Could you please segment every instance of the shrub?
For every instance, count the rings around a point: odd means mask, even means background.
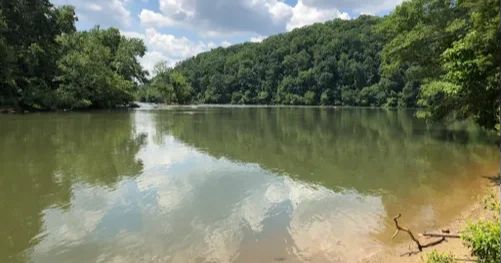
[[[449,253],[448,254],[444,253],[441,253],[435,250],[434,250],[426,256],[425,262],[428,263],[455,263],[456,261],[453,255]]]
[[[495,221],[482,221],[475,223],[471,223],[465,228],[461,234],[461,237],[465,243],[472,251],[472,255],[478,257],[478,262],[485,263],[495,263],[500,262],[501,251],[500,238],[500,226],[499,222]]]

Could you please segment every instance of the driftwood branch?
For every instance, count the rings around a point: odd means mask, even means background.
[[[441,243],[447,239],[445,238],[459,238],[459,235],[455,235],[446,233],[441,234],[435,233],[426,233],[422,234],[422,236],[433,237],[440,237],[440,239],[431,242],[426,244],[421,244],[420,242],[408,228],[403,227],[399,224],[398,220],[401,216],[401,214],[399,214],[392,219],[395,223],[396,230],[392,238],[393,239],[397,236],[400,231],[405,232],[409,235],[412,240],[416,245],[420,253],[424,248],[434,246]],[[442,231],[445,232],[447,231]]]
[[[399,214],[393,218],[393,220],[395,223],[396,231],[392,237],[393,240],[399,233],[401,231],[408,233],[408,234],[412,240],[416,243],[417,246],[419,251],[422,251],[423,246],[421,244],[415,237],[412,232],[408,229],[400,226],[398,220],[401,216],[401,214]]]
[[[436,237],[453,238],[460,238],[460,235],[452,234],[448,234],[432,233],[423,233],[420,235],[427,237]]]

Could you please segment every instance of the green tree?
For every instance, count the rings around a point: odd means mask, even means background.
[[[361,89],[378,83],[380,79],[379,67],[382,44],[382,34],[376,31],[376,27],[383,19],[367,16],[363,16],[350,22],[339,19],[302,28],[291,32],[270,37],[260,43],[246,43],[224,48],[219,48],[200,54],[177,65],[174,70],[182,74],[193,89],[193,101],[199,103],[274,104],[321,104],[330,105],[335,104],[358,105],[359,99],[343,100],[341,92],[343,88],[351,90],[356,98]],[[377,106],[383,105],[386,101],[383,97]]]
[[[154,71],[155,76],[145,88],[144,86],[142,93],[156,95],[149,98],[151,99],[146,101],[146,97],[142,97],[144,101],[157,102],[184,104],[191,102],[192,98],[192,89],[185,77],[180,72],[173,70],[167,66],[165,62],[161,62],[156,65]],[[157,93],[159,97],[156,97]]]
[[[500,47],[501,39],[499,31],[499,2],[495,0],[462,0],[458,1],[444,0],[411,0],[403,3],[382,22],[379,28],[386,38],[386,43],[383,49],[381,66],[383,78],[396,80],[396,85],[388,89],[398,95],[396,99],[399,105],[409,106],[417,105],[423,107],[419,115],[436,120],[442,120],[448,118],[461,119],[472,118],[481,125],[493,129],[498,122],[499,110],[498,95],[500,91]]]
[[[133,100],[138,84],[145,79],[145,74],[136,58],[143,56],[146,50],[142,41],[138,39],[130,39],[120,35],[119,30],[114,28],[103,30],[97,27],[92,30],[59,36],[57,40],[61,47],[63,55],[58,61],[59,72],[56,78],[59,85],[56,91],[58,100],[55,107],[72,109],[85,108],[106,108],[129,104]]]
[[[179,103],[180,104],[185,104],[191,101],[191,88],[182,74],[176,71],[172,71],[169,76],[171,85],[172,85],[175,98],[175,102]]]
[[[460,2],[461,7],[468,10],[468,16],[460,17],[451,22],[448,30],[452,32],[462,32],[461,38],[456,41],[440,55],[443,61],[442,67],[445,72],[439,79],[435,80],[424,86],[422,96],[421,105],[426,107],[426,115],[436,119],[442,119],[450,115],[460,119],[471,117],[475,119],[479,124],[492,129],[498,123],[499,109],[499,102],[498,95],[500,91],[500,67],[501,39],[498,32],[500,20],[499,11],[500,7],[497,0],[474,0]]]
[[[47,0],[15,1],[1,0],[0,5],[0,60],[2,67],[0,74],[0,104],[31,109],[43,109],[48,107],[53,103],[54,91],[58,85],[52,81],[57,71],[56,61],[61,56],[59,44],[55,41],[57,36],[63,34],[72,34],[75,30],[74,22],[76,19],[73,7],[65,6],[56,8]]]

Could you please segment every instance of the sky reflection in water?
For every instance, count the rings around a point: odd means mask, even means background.
[[[496,162],[495,147],[470,136],[466,142],[456,135],[425,134],[413,118],[402,119],[394,113],[379,112],[375,116],[390,135],[359,134],[370,129],[334,112],[327,113],[327,117],[344,118],[350,122],[346,131],[338,124],[326,124],[324,119],[315,119],[322,111],[310,113],[308,109],[298,109],[306,114],[313,114],[313,120],[298,120],[272,109],[244,109],[239,113],[227,113],[228,109],[201,108],[166,111],[141,111],[121,114],[130,116],[116,129],[125,129],[130,124],[131,133],[126,133],[135,143],[116,141],[112,158],[117,165],[110,166],[74,156],[68,159],[90,166],[90,175],[94,164],[105,178],[107,172],[121,166],[122,159],[114,155],[137,148],[134,158],[124,158],[140,166],[135,175],[126,175],[137,168],[133,165],[128,172],[119,172],[115,183],[78,174],[78,167],[58,168],[50,176],[58,185],[69,179],[70,200],[61,204],[53,203],[40,211],[40,229],[23,251],[24,257],[7,257],[42,262],[209,262],[268,262],[284,260],[288,262],[354,262],[389,245],[390,217],[407,206],[410,225],[423,228],[438,225],[456,216],[475,190],[463,185],[480,186],[484,178],[466,175],[480,166],[489,167]],[[394,120],[409,122],[407,137],[399,135],[398,127],[392,127]],[[450,200],[439,191],[446,181],[454,189],[447,194],[452,201],[445,204],[435,199]],[[66,144],[71,143],[72,137],[56,136]],[[393,157],[396,164],[376,164]],[[281,118],[292,124],[286,126],[276,122]],[[463,161],[462,165],[447,163],[451,159]],[[208,128],[207,122],[215,123],[219,130]],[[322,157],[308,158],[315,152],[323,153]],[[361,151],[371,148],[375,157]],[[116,118],[106,118],[102,122],[116,122]],[[88,131],[80,135],[92,141]],[[348,117],[366,118],[351,112]],[[424,151],[420,145],[427,144],[430,152]],[[332,148],[342,149],[343,157]],[[417,142],[405,144],[411,137]],[[349,146],[360,140],[362,145]],[[97,125],[94,118],[88,125]],[[415,198],[420,192],[425,198]],[[316,125],[327,125],[331,130]],[[352,142],[349,136],[358,136]],[[427,171],[433,171],[430,179]],[[438,175],[448,178],[432,178]],[[265,117],[276,114],[277,118]],[[401,184],[403,189],[394,186]]]

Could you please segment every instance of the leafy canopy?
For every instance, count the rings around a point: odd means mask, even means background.
[[[101,30],[97,27],[87,32],[76,32],[75,24],[76,18],[74,8],[70,6],[55,7],[47,0],[13,1],[0,0],[0,62],[2,66],[0,72],[0,106],[4,106],[32,110],[71,109],[93,107],[112,107],[130,102],[138,85],[145,80],[145,73],[136,58],[144,55],[145,47],[141,40],[124,38],[117,29]]]
[[[56,91],[60,108],[83,108],[90,107],[107,108],[127,103],[133,100],[138,84],[145,80],[145,73],[137,60],[138,56],[143,56],[146,50],[142,40],[136,39],[129,39],[121,35],[117,29],[111,28],[104,31],[97,27],[89,31],[59,36],[57,41],[62,48],[64,54],[58,61],[59,73],[56,78],[60,85]]]

